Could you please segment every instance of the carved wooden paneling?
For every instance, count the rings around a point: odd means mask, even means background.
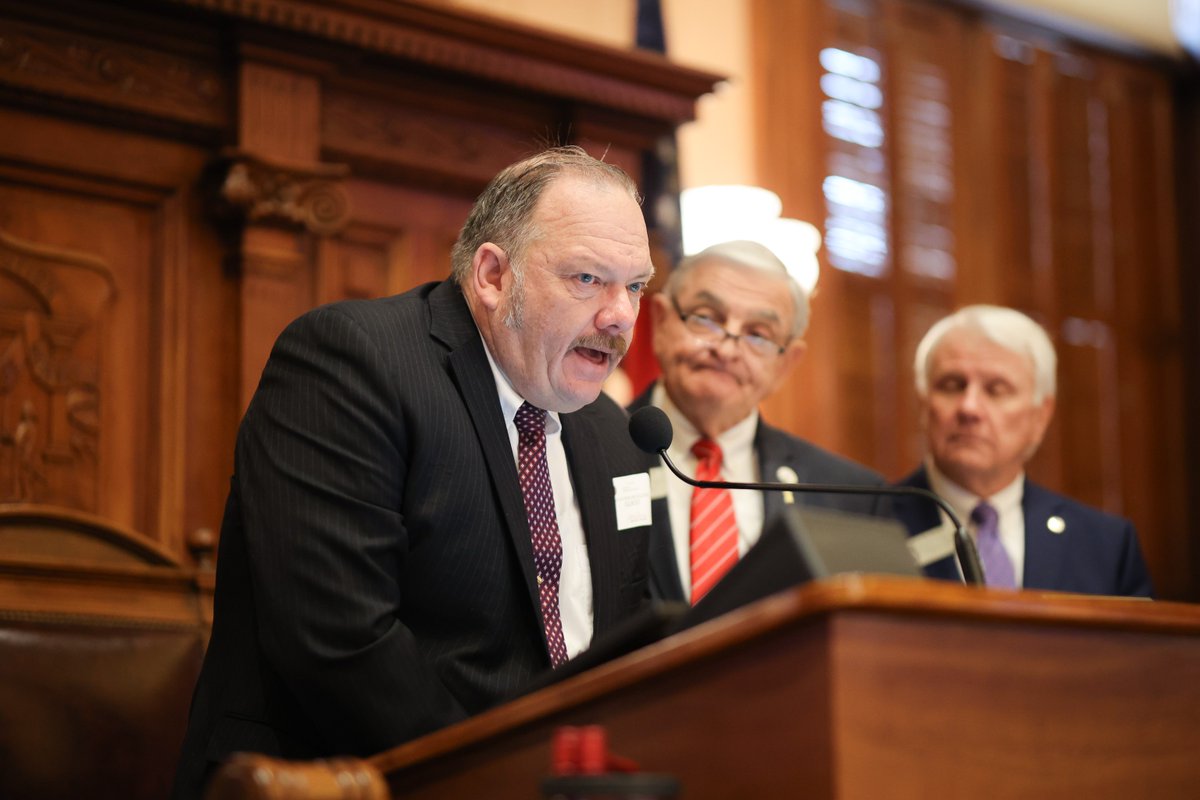
[[[100,424],[101,353],[104,327],[116,290],[113,272],[105,260],[93,254],[55,248],[21,239],[0,230],[0,447],[0,496],[3,502],[43,502],[92,511],[97,509]]]
[[[385,271],[381,294],[392,294],[422,283],[444,279],[450,272],[450,250],[471,206],[471,199],[368,180],[351,180],[346,183],[355,208],[357,224],[332,241],[340,251],[342,247],[367,248],[377,254],[371,257],[377,268]]]
[[[337,4],[311,0],[161,0],[161,4],[197,8],[299,34],[298,41],[310,36],[340,44],[356,54],[373,53],[424,67],[414,71],[421,75],[430,70],[457,76],[464,85],[480,87],[490,84],[519,89],[525,95],[564,98],[651,119],[685,122],[694,116],[694,98],[711,88],[714,76],[668,64],[663,58],[647,53],[618,51],[577,39],[504,24],[497,18],[463,12],[448,13],[417,3],[341,0]]]
[[[0,17],[0,85],[88,103],[99,103],[196,124],[216,126],[227,121],[229,96],[218,64],[194,54],[180,53],[177,47],[159,49],[145,45],[145,41],[116,41],[77,31],[65,30],[51,23],[41,24]]]
[[[320,302],[393,294],[448,275],[450,248],[475,196],[501,167],[550,144],[576,142],[637,174],[640,151],[693,115],[695,101],[719,76],[672,65],[660,56],[614,50],[478,16],[402,2],[275,0],[48,0],[0,8],[0,484],[0,504],[34,501],[52,509],[89,514],[155,541],[182,564],[201,557],[221,524],[237,425],[277,335],[289,321]]]
[[[319,302],[348,298],[365,298],[387,296],[426,282],[441,280],[448,276],[450,251],[458,230],[451,228],[428,227],[408,219],[395,219],[398,229],[360,225],[346,231],[340,236],[322,241],[318,261],[319,284],[316,291]]]
[[[170,373],[185,342],[184,332],[174,326],[179,276],[188,255],[178,235],[187,206],[176,201],[167,185],[195,179],[204,161],[198,154],[172,146],[144,149],[127,170],[131,179],[153,170],[164,185],[157,188],[112,178],[121,167],[106,160],[96,170],[57,159],[62,135],[79,134],[75,142],[92,144],[103,154],[114,139],[57,124],[40,125],[35,119],[18,115],[0,115],[29,134],[0,146],[0,159],[19,161],[20,167],[0,167],[0,348],[3,352],[0,385],[0,495],[7,501],[33,502],[94,514],[167,543],[177,553],[184,551],[179,516],[184,490],[181,451],[186,398]],[[165,506],[173,511],[169,521],[160,514]]]
[[[491,120],[479,120],[464,109],[457,113],[427,107],[428,100],[420,100],[417,106],[398,103],[395,93],[380,97],[336,90],[325,95],[321,117],[323,145],[333,158],[363,165],[384,165],[388,171],[422,175],[451,176],[470,185],[482,186],[503,167],[558,137],[557,123],[547,111],[542,118],[525,118],[517,126],[505,126]],[[446,91],[444,87],[430,87],[433,92]]]

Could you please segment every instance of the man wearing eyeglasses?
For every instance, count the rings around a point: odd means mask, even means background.
[[[662,372],[661,379],[631,404],[630,411],[652,404],[667,412],[675,433],[669,455],[679,467],[700,479],[734,481],[804,482],[883,485],[883,476],[763,422],[757,405],[774,390],[803,355],[809,312],[808,295],[767,247],[747,240],[721,243],[680,261],[650,305],[655,353]],[[656,599],[697,602],[759,538],[765,524],[790,501],[883,517],[889,512],[884,499],[872,496],[693,489],[681,481],[669,481],[656,494],[650,557],[650,586]]]

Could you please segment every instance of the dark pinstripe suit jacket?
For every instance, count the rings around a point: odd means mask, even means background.
[[[234,476],[222,526],[212,639],[197,687],[176,785],[176,797],[197,797],[207,772],[221,759],[240,749],[295,758],[374,753],[477,712],[515,692],[549,664],[540,618],[531,545],[518,479],[484,346],[458,287],[446,281],[383,300],[343,302],[317,309],[296,320],[279,338],[239,431]],[[604,397],[576,413],[562,415],[563,439],[586,534],[592,573],[595,635],[602,634],[645,602],[648,527],[617,531],[612,478],[646,470],[646,458],[630,441],[623,411]]]
[[[886,485],[883,476],[864,466],[825,450],[766,423],[760,418],[754,441],[754,450],[757,455],[761,479],[767,482],[778,482],[777,470],[786,466],[796,473],[796,483],[822,483],[873,486]],[[654,527],[650,549],[650,588],[654,599],[686,602],[675,553],[667,500],[663,497],[653,501]],[[809,506],[889,518],[891,514],[889,498],[882,496],[812,493],[796,493],[795,502]],[[763,492],[765,525],[781,512],[784,502],[782,492]],[[649,404],[653,390],[653,385],[628,406],[630,413]]]
[[[1022,504],[1025,520],[1025,551],[1023,584],[1024,588],[1052,590],[1088,594],[1151,597],[1154,592],[1134,528],[1130,521],[1088,506],[1026,480],[1024,486]],[[907,527],[910,537],[942,524],[935,504],[918,497],[902,496],[894,499],[896,516]],[[954,581],[961,581],[956,560],[952,555],[925,566],[924,571],[930,577]],[[927,471],[923,466],[900,481],[896,485],[931,489]],[[1059,517],[1058,532],[1051,530],[1047,524],[1051,517]]]

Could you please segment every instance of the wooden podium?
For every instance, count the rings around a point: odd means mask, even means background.
[[[1200,789],[1200,607],[1172,603],[977,589],[931,581],[850,575],[789,590],[462,723],[368,759],[366,772],[384,776],[393,796],[401,798],[540,798],[540,780],[549,773],[551,736],[558,725],[604,725],[613,751],[637,761],[644,770],[679,777],[684,800],[744,798],[1045,797],[1195,797]]]

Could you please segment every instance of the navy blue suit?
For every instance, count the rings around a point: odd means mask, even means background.
[[[783,466],[795,471],[797,483],[832,483],[869,486],[885,486],[883,476],[861,465],[832,453],[765,423],[760,417],[753,444],[763,481],[776,481],[777,471]],[[650,545],[650,589],[654,599],[686,602],[678,569],[667,499],[663,497],[653,500],[653,528]],[[885,496],[816,493],[794,493],[796,503],[808,506],[882,517],[891,517],[889,498]],[[764,527],[783,510],[784,501],[782,492],[764,491]],[[653,386],[628,405],[631,413],[650,404]]]
[[[1022,500],[1025,522],[1024,588],[1101,595],[1151,597],[1152,588],[1133,525],[1130,521],[1085,505],[1026,480]],[[910,537],[940,525],[939,509],[931,502],[917,497],[901,496],[893,499],[894,515],[907,527]],[[925,573],[931,577],[957,581],[961,579],[952,555],[925,566]],[[931,489],[924,467],[901,480],[897,485]],[[1046,524],[1051,517],[1060,517],[1064,524],[1062,532],[1054,533]]]

